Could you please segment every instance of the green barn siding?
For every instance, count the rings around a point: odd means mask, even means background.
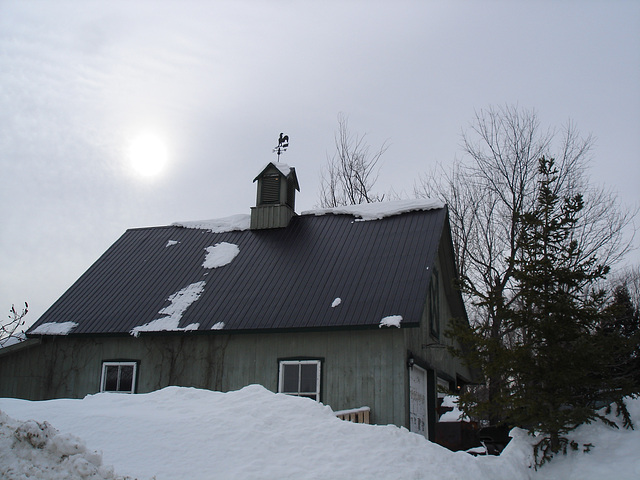
[[[371,408],[372,421],[376,423],[406,425],[406,352],[402,329],[386,328],[370,330],[264,334],[163,335],[134,337],[108,337],[89,339],[74,337],[46,338],[41,345],[0,358],[0,396],[12,396],[37,400],[61,397],[79,398],[99,391],[102,361],[111,360],[139,360],[137,392],[144,393],[171,385],[190,386],[224,391],[235,390],[256,382],[275,392],[278,385],[278,360],[284,358],[309,357],[322,359],[322,401],[336,410],[367,406]]]
[[[454,316],[451,306],[448,301],[445,289],[446,285],[452,285],[453,279],[442,266],[442,253],[440,252],[436,261],[435,270],[439,276],[438,281],[439,288],[437,301],[439,302],[440,330],[438,337],[431,334],[429,325],[430,305],[426,302],[419,328],[403,329],[407,348],[413,354],[415,358],[426,366],[433,369],[439,375],[454,381],[459,374],[468,380],[473,377],[468,368],[464,366],[459,359],[450,355],[445,348],[426,345],[433,344],[453,345],[452,340],[446,337],[445,333],[449,322]],[[425,294],[425,300],[429,296]]]

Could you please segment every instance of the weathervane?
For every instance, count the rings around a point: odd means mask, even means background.
[[[278,141],[278,146],[273,149],[273,153],[277,153],[278,159],[278,163],[279,161],[280,153],[285,152],[289,145],[289,139],[288,135],[285,135],[281,132]]]

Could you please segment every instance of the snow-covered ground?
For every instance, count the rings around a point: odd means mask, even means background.
[[[252,385],[238,391],[223,393],[190,388],[170,387],[153,393],[133,395],[106,393],[91,395],[83,399],[64,399],[36,402],[13,399],[0,399],[0,477],[4,479],[75,479],[136,478],[140,480],[217,479],[458,479],[480,480],[555,479],[640,479],[640,431],[615,430],[597,424],[581,427],[576,433],[576,440],[592,442],[596,445],[589,454],[575,453],[556,459],[536,472],[528,467],[531,460],[531,438],[519,431],[500,457],[474,457],[462,452],[451,452],[403,429],[395,427],[354,424],[337,419],[331,409],[311,400],[272,393],[260,386]],[[640,399],[628,402],[635,421],[640,428]]]

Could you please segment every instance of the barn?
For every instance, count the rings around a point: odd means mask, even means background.
[[[0,350],[0,396],[38,400],[66,397],[77,398],[103,391],[137,394],[173,385],[228,391],[259,383],[272,391],[307,397],[328,404],[342,415],[379,424],[395,424],[434,439],[439,398],[473,380],[472,372],[446,350],[453,342],[444,334],[451,319],[467,319],[462,299],[455,286],[456,271],[446,206],[436,201],[415,200],[388,202],[295,213],[295,199],[299,186],[295,168],[272,161],[253,179],[257,186],[256,204],[249,213],[222,219],[127,230],[27,331],[27,341]]]

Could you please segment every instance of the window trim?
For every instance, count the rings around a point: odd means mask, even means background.
[[[309,398],[313,395],[315,401],[321,402],[322,386],[322,381],[323,359],[319,358],[287,358],[278,360],[278,393],[282,393],[288,395]],[[284,365],[306,365],[312,364],[316,365],[316,388],[315,392],[300,392],[300,383],[301,379],[299,371],[298,374],[298,392],[287,392],[283,391],[284,381]]]
[[[139,361],[129,360],[112,360],[108,361],[103,361],[101,369],[100,392],[111,393],[119,393],[132,394],[136,393],[137,379],[138,367]],[[131,390],[106,390],[105,388],[107,367],[111,366],[132,366],[133,368]],[[120,369],[118,372],[118,387],[120,380]]]

